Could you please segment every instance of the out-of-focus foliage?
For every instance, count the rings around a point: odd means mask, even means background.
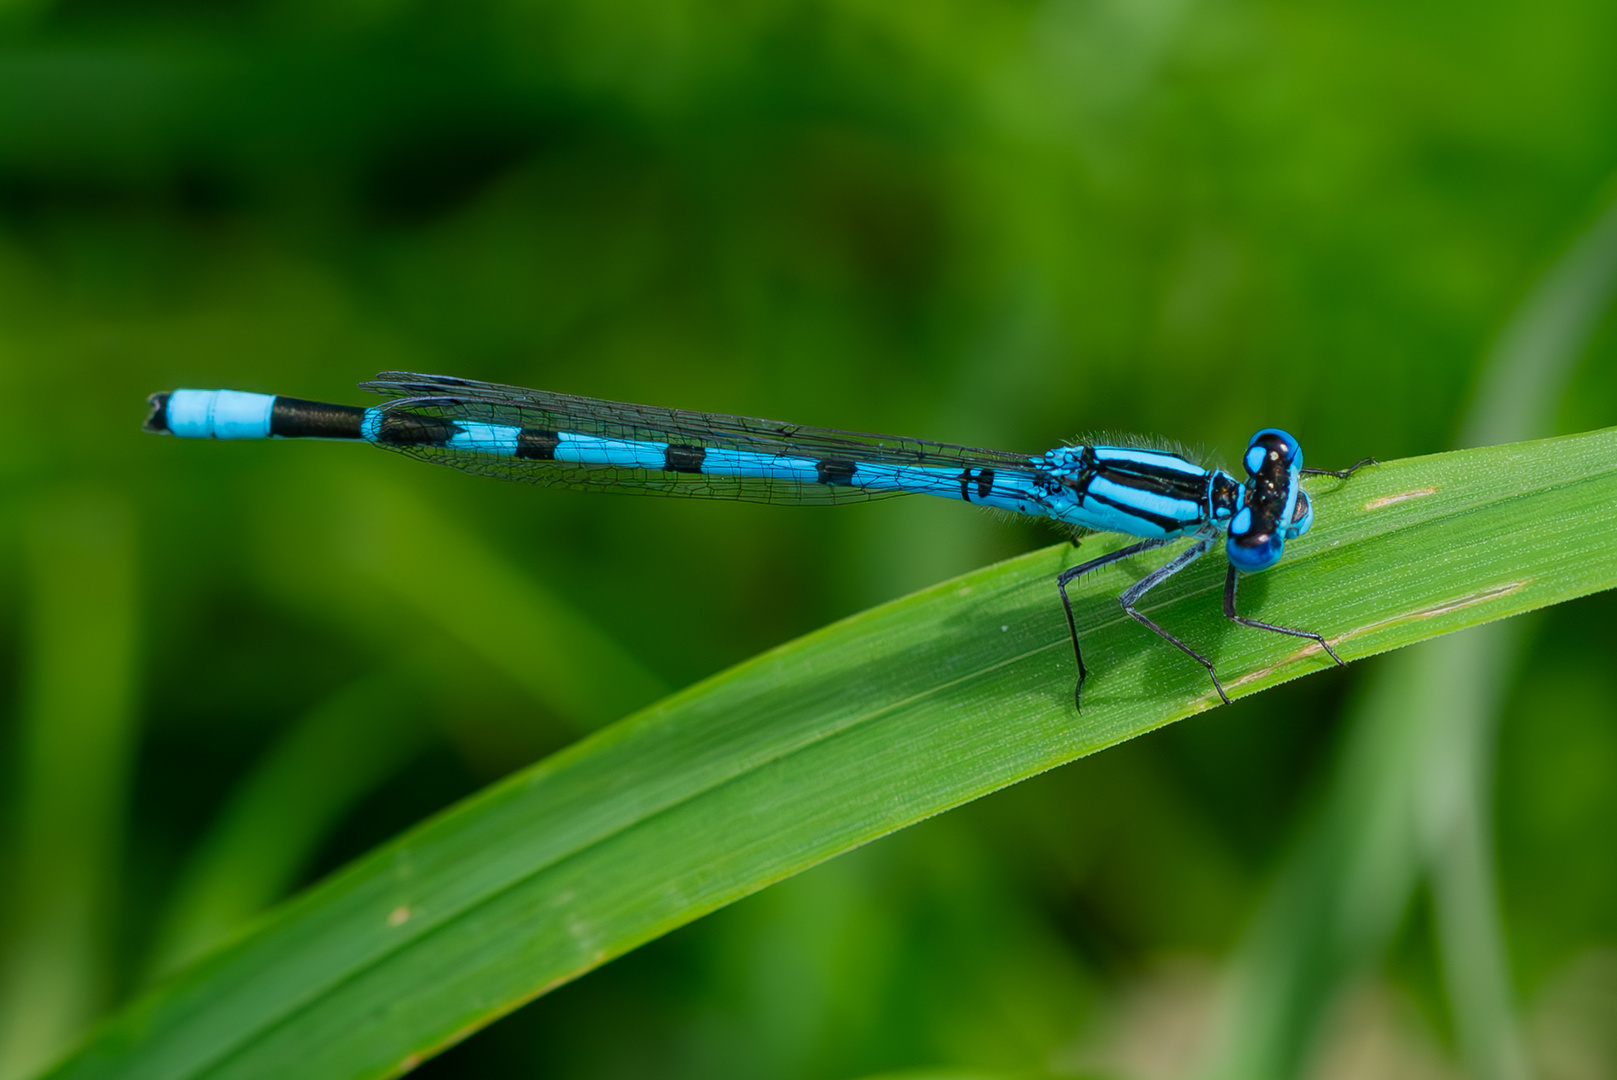
[[[584,496],[501,487],[347,445],[188,445],[138,434],[141,397],[155,389],[215,385],[353,401],[352,384],[381,367],[430,369],[579,392],[1032,449],[1096,428],[1154,432],[1232,455],[1257,426],[1287,425],[1319,464],[1440,449],[1457,439],[1486,353],[1535,284],[1604,206],[1617,156],[1617,9],[1603,2],[1278,5],[1240,0],[1056,0],[1027,4],[288,1],[223,5],[12,0],[0,27],[0,363],[10,390],[0,472],[0,1076],[25,1076],[101,1010],[234,929],[258,907],[483,783],[658,695],[836,617],[1047,538],[957,506],[911,501],[821,511]],[[1008,791],[775,888],[558,991],[426,1067],[440,1074],[841,1077],[932,1065],[1185,1076],[1215,1042],[1217,977],[1331,773],[1354,671],[1272,692]],[[1617,962],[1617,732],[1612,599],[1602,596],[1538,618],[1503,691],[1493,821],[1503,925],[1528,1054],[1544,1078],[1609,1075]],[[1309,1042],[1303,1069],[1339,1075],[1442,1070],[1455,1048],[1429,899],[1418,892]],[[1617,335],[1599,323],[1553,419],[1557,431],[1605,426],[1617,415]]]

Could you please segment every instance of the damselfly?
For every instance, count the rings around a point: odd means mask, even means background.
[[[320,438],[358,440],[477,474],[584,490],[608,490],[796,504],[835,503],[914,493],[941,496],[1016,514],[1044,517],[1074,530],[1124,533],[1142,540],[1065,570],[1056,579],[1077,659],[1076,704],[1088,675],[1067,590],[1072,581],[1097,568],[1188,536],[1194,543],[1120,594],[1124,612],[1204,666],[1224,703],[1229,701],[1212,662],[1141,612],[1137,606],[1147,592],[1204,555],[1223,534],[1229,563],[1224,589],[1224,614],[1240,625],[1313,640],[1339,665],[1344,663],[1320,633],[1248,619],[1235,610],[1238,575],[1265,570],[1280,560],[1285,542],[1309,531],[1314,513],[1300,476],[1320,473],[1345,479],[1373,458],[1341,471],[1306,469],[1295,438],[1276,428],[1254,434],[1242,459],[1246,481],[1164,450],[1129,446],[1069,445],[1036,456],[725,415],[613,402],[442,376],[389,372],[361,386],[388,399],[370,408],[227,390],[181,390],[153,395],[146,430],[194,439]]]

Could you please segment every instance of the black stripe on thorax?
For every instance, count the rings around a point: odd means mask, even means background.
[[[1201,504],[1206,501],[1210,480],[1208,476],[1194,476],[1180,471],[1149,466],[1108,462],[1097,463],[1094,474],[1120,486]]]
[[[362,435],[362,422],[366,411],[363,407],[318,402],[277,395],[272,404],[270,422],[270,435],[274,437],[299,438],[360,439]]]

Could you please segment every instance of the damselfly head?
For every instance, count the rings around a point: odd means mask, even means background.
[[[1303,456],[1295,439],[1281,429],[1263,429],[1253,436],[1242,459],[1248,475],[1244,490],[1243,504],[1230,521],[1226,545],[1227,556],[1232,565],[1244,572],[1256,572],[1274,565],[1281,557],[1285,540],[1305,533],[1312,523],[1312,509],[1299,485]]]

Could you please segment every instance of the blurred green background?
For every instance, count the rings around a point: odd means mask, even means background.
[[[9,0],[0,6],[0,368],[8,382],[0,528],[0,1079],[33,1076],[105,1012],[248,924],[266,906],[438,808],[661,695],[830,620],[1056,537],[941,501],[907,500],[823,510],[590,496],[501,485],[349,445],[187,444],[140,434],[146,393],[215,385],[358,403],[354,383],[383,368],[435,371],[601,396],[1035,451],[1099,429],[1160,433],[1230,462],[1258,426],[1289,427],[1320,466],[1438,451],[1466,440],[1497,358],[1548,348],[1571,373],[1530,375],[1542,435],[1617,423],[1617,323],[1610,315],[1617,129],[1617,7],[1601,0],[1298,4],[1264,0],[1048,0],[1010,3],[819,0],[244,0],[236,3]],[[1526,619],[1489,647],[1490,690],[1469,736],[1412,749],[1399,740],[1456,686],[1397,656],[1294,683],[1047,775],[846,856],[677,932],[522,1009],[422,1068],[426,1076],[841,1078],[937,1065],[1085,1076],[1617,1077],[1617,602],[1600,596]],[[1451,848],[1418,805],[1436,766],[1459,759],[1474,783]],[[1443,870],[1442,849],[1472,852],[1470,878]],[[1567,332],[1532,338],[1535,310]]]

